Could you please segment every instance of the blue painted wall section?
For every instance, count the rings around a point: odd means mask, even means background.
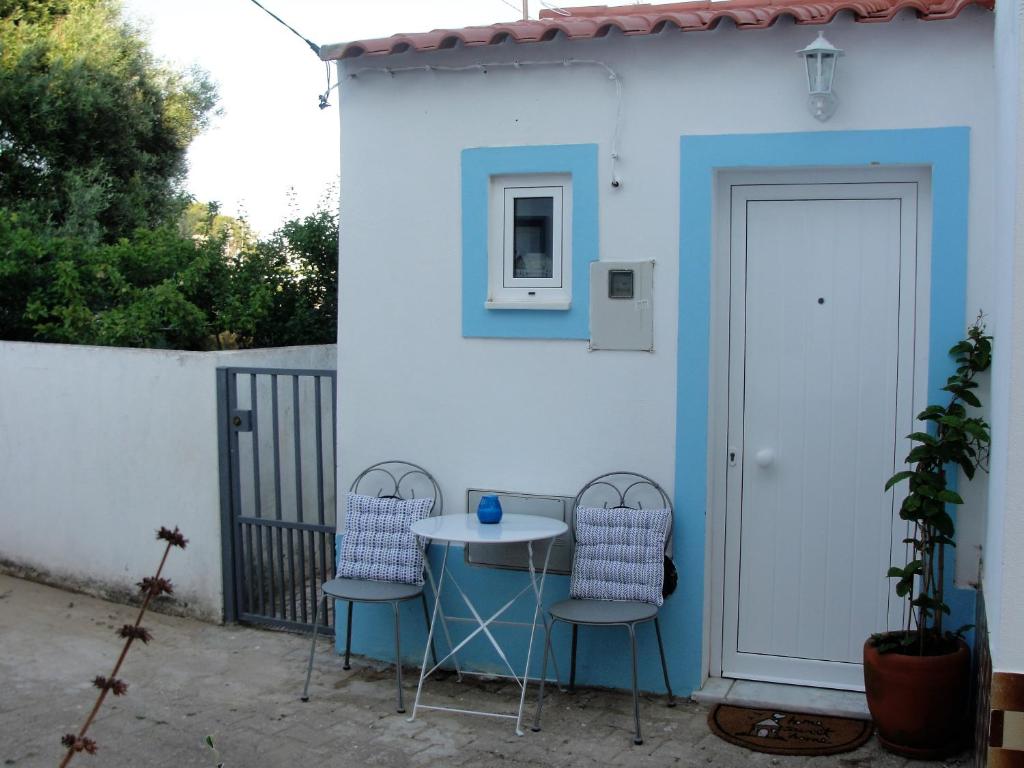
[[[589,262],[598,260],[598,202],[597,169],[598,148],[596,144],[466,148],[462,153],[462,332],[466,337],[557,339],[589,339]],[[511,174],[541,174],[567,173],[572,175],[572,298],[569,310],[484,309],[488,288],[488,234],[489,184],[491,176]]]
[[[681,601],[684,614],[681,626],[702,627],[707,503],[707,462],[710,300],[714,180],[716,170],[751,168],[817,167],[862,167],[871,164],[929,166],[932,174],[932,251],[930,304],[928,401],[944,401],[941,388],[955,367],[947,351],[964,333],[967,250],[969,157],[969,128],[968,127],[875,131],[683,136],[680,147],[680,297],[679,301],[676,500]],[[680,634],[674,652],[682,658],[686,691],[701,685],[701,633],[693,630]],[[974,617],[974,591],[952,589],[952,567],[946,567],[950,583],[947,598],[953,609],[952,626],[969,623]]]
[[[628,635],[625,629],[580,627],[577,657],[577,681],[581,684],[627,688],[631,685]],[[447,567],[471,598],[483,618],[487,618],[528,583],[529,573],[467,565],[462,546],[451,545]],[[353,653],[390,661],[394,657],[392,613],[390,605],[356,604],[353,615]],[[419,600],[403,603],[400,616],[402,653],[406,664],[416,668],[407,672],[406,682],[416,682],[428,634]],[[664,686],[658,661],[657,642],[652,623],[638,629],[640,688],[661,693]],[[509,674],[508,670],[482,633],[459,652],[460,663],[465,669],[494,674]],[[448,584],[444,587],[442,601],[446,615],[461,617],[448,622],[454,645],[477,627],[459,593]],[[488,628],[498,639],[510,661],[521,675],[531,628],[493,625]],[[564,623],[555,627],[553,647],[563,684],[568,680],[571,630]],[[548,575],[544,591],[546,605],[568,597],[569,579],[563,575]],[[502,620],[529,622],[533,619],[533,603],[528,593],[501,616]],[[336,651],[343,654],[347,619],[344,601],[336,601]],[[539,619],[530,668],[532,676],[540,676],[544,637],[542,624]],[[663,622],[662,629],[671,670],[678,670],[680,660],[673,657],[674,636]],[[443,546],[433,545],[428,553],[435,576],[440,574]],[[436,629],[435,642],[439,657],[447,655],[448,647],[440,626]],[[428,583],[426,593],[432,611],[434,597]],[[531,686],[527,702],[535,702],[536,686]],[[425,683],[424,702],[429,704],[430,688]],[[549,662],[548,677],[553,680],[555,675],[554,665]],[[503,699],[496,699],[496,706],[502,706]],[[514,706],[510,695],[505,703]],[[444,667],[454,669],[449,661]]]

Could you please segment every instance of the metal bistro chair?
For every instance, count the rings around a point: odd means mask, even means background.
[[[660,595],[648,597],[652,602],[624,599],[601,599],[595,596],[574,597],[581,551],[578,544],[574,556],[571,598],[550,606],[551,629],[547,632],[536,714],[532,730],[539,732],[548,657],[551,652],[551,635],[556,621],[572,625],[571,660],[569,691],[575,692],[576,660],[578,630],[581,625],[626,627],[630,638],[632,658],[632,686],[635,728],[634,744],[643,744],[639,714],[638,667],[636,626],[653,620],[657,638],[660,658],[670,707],[675,707],[675,701],[669,680],[658,615]],[[661,486],[646,476],[631,472],[613,472],[594,478],[581,489],[574,501],[572,530],[575,542],[580,522],[578,516],[581,509],[631,510],[643,517],[647,500],[646,515],[655,521],[655,510],[668,510],[668,517],[658,563],[646,563],[649,568],[665,568],[665,556],[670,552],[672,517],[671,501]],[[604,557],[613,556],[615,547],[626,548],[638,542],[634,540],[624,544],[621,536],[614,536],[603,552]],[[629,571],[643,570],[630,563],[626,563]]]
[[[423,583],[415,584],[352,578],[335,578],[325,582],[321,588],[321,598],[314,611],[312,640],[305,682],[301,700],[309,701],[308,691],[313,664],[318,626],[316,612],[322,602],[325,617],[328,598],[347,601],[347,619],[344,670],[350,669],[350,658],[354,603],[390,603],[393,609],[397,700],[397,712],[405,713],[402,685],[402,667],[400,645],[399,607],[401,603],[419,598],[422,602],[428,633],[431,624]],[[350,487],[350,493],[407,501],[429,498],[433,501],[427,515],[443,514],[443,497],[439,486],[431,474],[418,465],[402,461],[385,461],[370,466],[357,476]],[[436,650],[431,639],[431,652],[436,663]],[[450,646],[447,628],[442,619],[442,625]]]

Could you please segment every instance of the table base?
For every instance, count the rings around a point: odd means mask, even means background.
[[[527,541],[530,583],[517,593],[486,620],[482,618],[469,597],[458,582],[447,570],[447,563],[451,542],[446,542],[439,578],[435,582],[425,551],[424,561],[430,580],[434,586],[435,602],[412,713],[407,721],[413,722],[419,709],[434,710],[515,720],[515,733],[520,736],[524,735],[521,725],[527,687],[529,683],[529,668],[538,618],[542,619],[546,632],[551,632],[547,618],[543,613],[542,597],[550,554],[554,541],[553,537],[548,543],[543,566],[539,576],[535,568],[532,542]],[[519,706],[516,714],[478,711],[420,703],[424,681],[451,657],[461,678],[462,671],[458,663],[458,652],[481,633],[486,637],[511,674],[507,679],[513,679],[520,688]],[[449,652],[431,667],[427,666],[429,650],[441,608],[441,599],[446,579],[456,588],[473,618],[440,616],[444,619],[475,623],[478,627],[453,647],[449,639]],[[525,666],[522,677],[516,672],[497,640],[488,628],[492,625],[530,626],[530,635]],[[531,623],[499,620],[499,616],[506,612],[514,603],[531,590],[534,596],[534,615]],[[556,680],[560,687],[560,677],[556,666]]]

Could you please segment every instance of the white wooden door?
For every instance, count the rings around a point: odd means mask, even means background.
[[[899,625],[898,605],[890,606],[891,583],[884,574],[906,531],[883,484],[906,454],[904,437],[913,427],[917,185],[909,183],[734,185],[731,196],[729,401],[722,667],[723,676],[862,690],[861,646],[870,633]]]

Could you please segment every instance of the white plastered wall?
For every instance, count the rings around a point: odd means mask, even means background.
[[[988,199],[993,169],[991,14],[970,8],[955,21],[923,23],[908,14],[888,24],[857,24],[843,17],[824,28],[831,41],[847,51],[837,78],[839,113],[823,127],[807,113],[803,65],[794,54],[820,30],[783,21],[770,30],[738,31],[725,21],[717,31],[627,38],[614,33],[601,40],[481,48],[350,60],[340,66],[342,138],[341,279],[339,447],[342,484],[374,460],[398,455],[424,464],[438,475],[451,511],[462,510],[467,486],[566,494],[599,472],[626,467],[638,469],[671,486],[674,473],[679,223],[679,137],[698,134],[971,126],[970,272],[965,320],[991,302],[992,214]],[[602,260],[655,259],[655,353],[588,352],[586,342],[465,339],[461,331],[460,150],[469,147],[562,143],[599,143],[600,253]],[[530,66],[474,72],[358,73],[368,67],[453,66],[492,61],[559,61],[567,57],[605,61],[620,75],[623,89],[619,190],[611,189],[609,157],[615,110],[614,85],[600,68]],[[970,551],[982,538],[981,522],[965,514],[961,532]],[[976,580],[976,561],[961,580]]]
[[[994,355],[992,382],[992,411],[993,435],[988,528],[986,537],[983,581],[994,671],[1024,672],[1024,559],[1024,474],[1020,470],[1024,462],[1024,313],[1020,309],[1024,304],[1024,197],[1021,193],[1024,132],[1024,98],[1021,91],[1021,70],[1024,60],[1021,49],[1022,6],[1018,0],[997,4],[996,38],[997,142],[1000,161],[995,184],[996,232],[995,311],[993,315]]]
[[[154,571],[162,551],[153,534],[161,526],[179,526],[189,541],[186,551],[172,553],[165,568],[183,609],[211,621],[221,619],[223,603],[216,376],[217,366],[252,366],[333,368],[337,358],[334,345],[228,352],[185,352],[9,342],[0,342],[0,561],[17,572],[31,571],[48,580],[65,580],[70,586],[103,593],[136,591],[135,582]]]

